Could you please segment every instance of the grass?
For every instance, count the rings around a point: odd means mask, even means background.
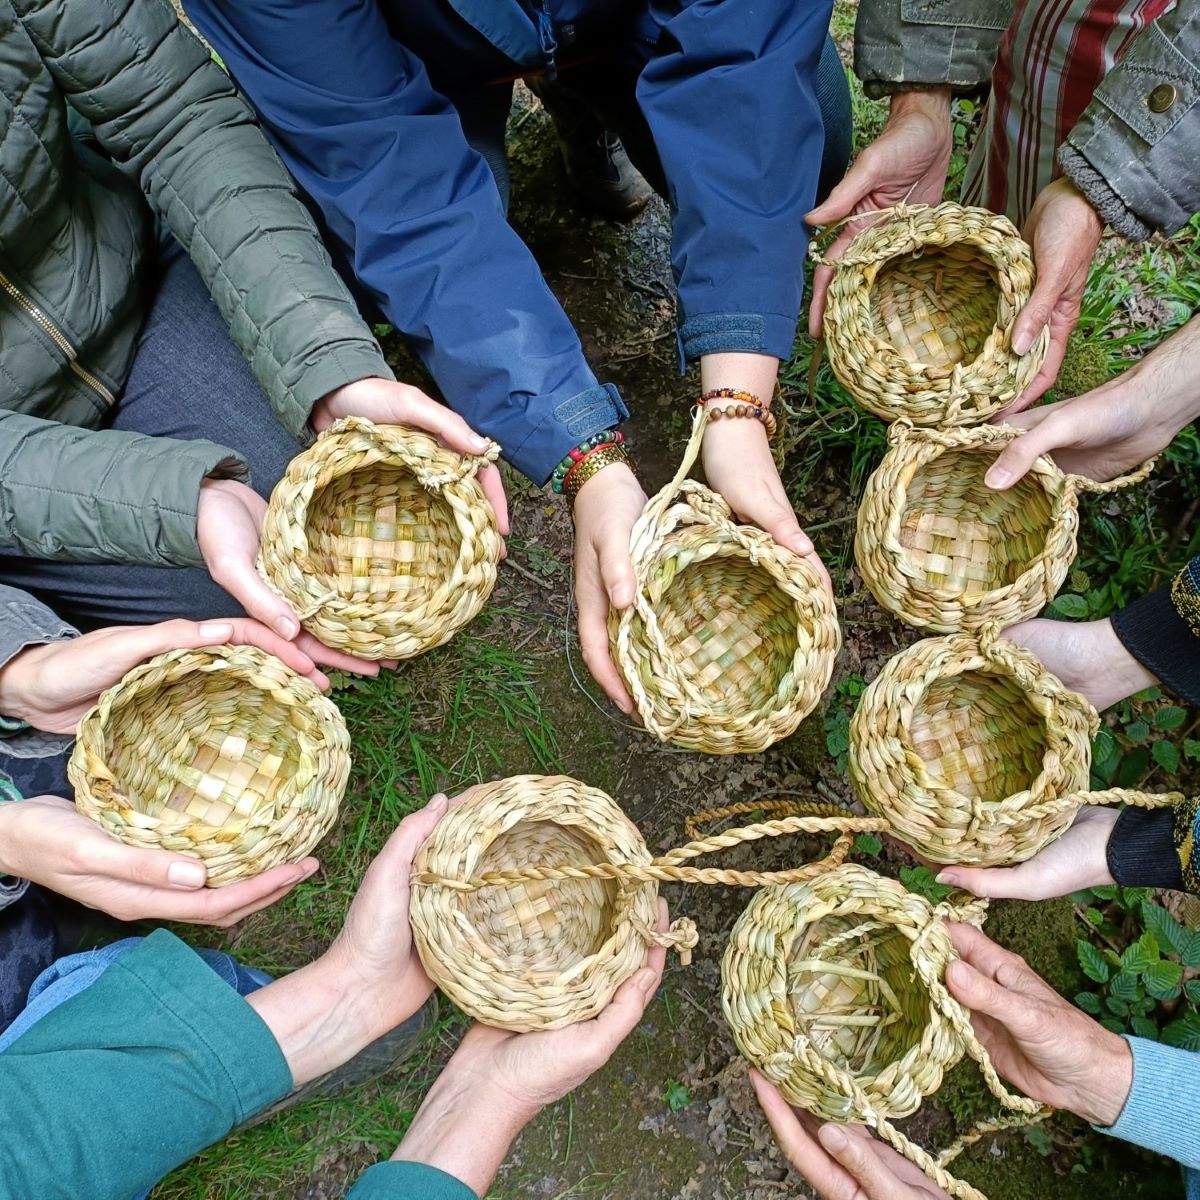
[[[397,823],[439,789],[454,793],[492,776],[527,771],[552,772],[559,769],[557,734],[537,692],[538,662],[508,649],[506,629],[516,614],[493,607],[452,645],[373,679],[337,676],[336,699],[346,718],[354,748],[354,768],[339,827],[321,847],[322,872],[279,903],[245,921],[230,940],[212,931],[176,930],[190,941],[219,946],[273,974],[295,969],[322,951],[338,930],[364,870]],[[217,1144],[177,1170],[153,1192],[154,1200],[243,1200],[248,1196],[304,1193],[315,1173],[334,1188],[327,1194],[339,1196],[368,1164],[390,1155],[404,1133],[422,1095],[447,1050],[466,1026],[462,1017],[444,1002],[437,1037],[426,1042],[424,1052],[402,1069],[345,1097],[312,1100],[265,1124]]]

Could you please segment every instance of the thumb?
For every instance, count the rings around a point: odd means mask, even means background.
[[[977,897],[1027,899],[1034,898],[1022,894],[1020,879],[1020,868],[986,868],[954,867],[941,870],[936,877],[936,882],[964,890]]]
[[[612,606],[619,609],[627,608],[633,603],[637,582],[627,543],[609,535],[599,549],[599,564],[601,579],[606,593]]]
[[[1014,323],[1011,342],[1013,352],[1018,355],[1026,354],[1042,331],[1049,326],[1056,303],[1063,289],[1058,271],[1048,267],[1044,272],[1039,272],[1036,286]]]
[[[195,858],[159,849],[128,847],[106,836],[88,847],[87,856],[88,872],[125,883],[160,889],[194,891],[204,888],[207,880],[207,870],[204,864]]]
[[[240,603],[249,616],[265,625],[287,640],[294,640],[300,633],[300,623],[290,605],[269,587],[248,559],[225,560],[219,573],[214,572],[214,578],[230,595]]]
[[[868,146],[843,178],[831,191],[822,203],[805,215],[805,222],[811,226],[820,226],[841,220],[850,214],[858,203],[875,187],[882,182],[874,166],[875,156]]]
[[[789,509],[778,508],[768,516],[762,527],[778,545],[782,546],[800,556],[812,555],[814,549],[812,542],[802,530],[794,513]]]
[[[1028,473],[1038,458],[1056,448],[1054,425],[1047,420],[1013,439],[996,459],[985,475],[985,484],[993,490],[1002,491],[1011,487]]]

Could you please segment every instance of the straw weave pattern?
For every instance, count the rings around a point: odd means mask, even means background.
[[[1042,1112],[1038,1102],[1007,1092],[972,1029],[968,1015],[943,985],[946,966],[956,954],[942,918],[980,921],[987,901],[934,906],[895,882],[854,864],[846,864],[802,882],[758,891],[735,925],[722,962],[722,1007],[740,1052],[780,1089],[786,1100],[830,1121],[865,1123],[951,1195],[966,1200],[984,1200],[974,1188],[950,1175],[941,1163],[896,1129],[891,1121],[912,1114],[966,1052],[976,1060],[991,1091],[1007,1106],[1029,1116]]]
[[[661,739],[686,748],[713,754],[754,753],[789,735],[817,705],[830,680],[841,640],[834,604],[815,568],[757,528],[738,524],[724,499],[698,482],[685,479],[699,452],[708,415],[702,407],[696,414],[692,436],[675,478],[650,500],[631,534],[631,554],[639,585],[632,608],[610,614],[609,629],[614,658],[647,729]]]
[[[445,448],[429,435],[400,426],[378,426],[359,418],[346,418],[335,423],[293,460],[272,494],[264,522],[260,568],[266,580],[295,608],[305,628],[325,644],[368,659],[411,657],[444,643],[478,614],[495,585],[501,542],[494,513],[475,477],[480,469],[500,454],[494,443],[482,457],[463,457]]]
[[[208,869],[208,886],[221,886],[305,857],[334,824],[350,770],[349,737],[339,709],[309,682],[266,653],[252,646],[220,646],[168,652],[133,670],[106,692],[82,719],[68,770],[78,809],[126,845],[166,849],[200,858]]]
[[[909,625],[942,633],[979,629],[993,621],[1006,627],[1037,615],[1056,595],[1076,556],[1079,492],[1106,493],[1143,481],[1153,468],[1153,460],[1127,475],[1104,484],[1062,472],[1049,456],[1039,457],[1027,475],[1006,491],[991,490],[983,480],[998,454],[1021,432],[1013,427],[988,425],[946,430],[915,429],[908,421],[898,421],[888,430],[889,450],[868,482],[856,519],[855,557],[864,582],[881,606]]]
[[[830,363],[837,377],[863,407],[888,421],[904,417],[919,425],[949,426],[981,422],[1016,399],[1039,371],[1049,342],[1045,330],[1026,354],[1018,357],[1011,349],[1012,324],[1033,290],[1034,268],[1030,250],[1006,217],[949,202],[933,207],[900,205],[877,214],[883,219],[859,232],[841,256],[826,263],[835,269],[826,300],[824,332]]]
[[[677,920],[665,934],[654,931],[658,882],[680,882],[750,887],[804,880],[843,861],[855,833],[886,830],[886,821],[821,807],[812,815],[796,815],[701,837],[653,859],[638,831],[607,794],[566,777],[520,776],[472,788],[442,820],[413,863],[411,911],[415,942],[428,975],[465,1011],[477,1019],[511,1030],[551,1029],[589,1018],[602,1010],[621,983],[642,966],[648,943],[675,947],[686,965],[699,937],[691,920]],[[779,871],[753,871],[689,866],[693,858],[748,842],[798,833],[838,833],[830,854],[819,862]],[[705,820],[717,820],[749,809],[739,804],[700,815]]]
[[[866,689],[850,725],[849,773],[867,810],[887,820],[896,836],[926,859],[939,863],[1002,866],[1027,861],[1070,827],[1081,805],[1123,803],[1156,808],[1178,798],[1118,789],[1089,792],[1091,740],[1099,726],[1098,714],[1085,698],[1068,689],[1027,650],[1000,637],[992,625],[978,638],[967,633],[926,639],[896,654]]]

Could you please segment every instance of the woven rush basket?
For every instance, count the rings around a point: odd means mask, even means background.
[[[857,517],[855,556],[863,581],[881,606],[909,625],[944,633],[981,628],[994,620],[1006,627],[1036,615],[1055,597],[1076,555],[1079,522],[1078,497],[1081,492],[1104,494],[1143,481],[1153,468],[1154,460],[1106,484],[1062,472],[1049,456],[1040,457],[1026,476],[1006,491],[991,490],[983,479],[996,457],[1021,432],[1013,427],[987,425],[951,430],[921,430],[901,420],[888,429],[889,451],[868,481]]]
[[[639,586],[632,607],[610,612],[609,629],[613,657],[647,729],[663,741],[710,754],[755,753],[789,735],[816,706],[829,683],[841,640],[834,604],[815,567],[757,528],[738,524],[724,499],[697,481],[685,479],[699,455],[708,411],[698,409],[692,435],[676,477],[650,500],[631,534],[631,554]]]
[[[1014,401],[1034,378],[1045,356],[1050,335],[1045,330],[1023,357],[1012,353],[1011,338],[1013,322],[1033,290],[1034,270],[1031,252],[1007,217],[948,202],[935,207],[899,205],[878,214],[882,219],[858,233],[841,257],[830,260],[814,257],[834,269],[825,307],[824,336],[831,366],[839,380],[863,407],[888,421],[905,417],[916,424],[945,426],[980,422]]]
[[[912,1114],[966,1052],[976,1060],[992,1093],[1021,1116],[1015,1121],[990,1122],[989,1128],[1028,1123],[1046,1113],[1036,1101],[1007,1092],[974,1034],[967,1013],[944,987],[945,968],[956,955],[943,918],[980,922],[987,901],[935,906],[893,881],[855,864],[843,864],[800,883],[765,888],[756,894],[735,925],[722,962],[722,1008],[740,1052],[779,1088],[786,1100],[828,1121],[865,1123],[951,1195],[966,1200],[983,1200],[975,1189],[950,1175],[944,1168],[972,1135],[935,1158],[911,1141],[890,1122]]]
[[[494,443],[483,457],[463,457],[443,447],[432,436],[400,426],[378,426],[357,417],[336,422],[293,460],[272,494],[264,521],[260,568],[266,580],[294,607],[305,628],[325,644],[367,659],[409,658],[444,643],[479,613],[495,584],[502,544],[493,511],[475,477],[480,469],[500,454]]]
[[[222,886],[306,856],[328,832],[336,818],[350,768],[349,737],[340,710],[308,681],[262,650],[246,645],[168,652],[135,669],[105,693],[81,721],[68,770],[78,809],[127,846],[160,848],[197,857],[207,866],[209,886]]]
[[[677,948],[686,964],[697,941],[696,927],[688,919],[675,920],[667,933],[656,932],[658,884],[666,881],[746,886],[804,878],[844,859],[855,832],[885,829],[886,822],[833,810],[765,822],[694,841],[658,858],[652,857],[638,829],[607,794],[568,777],[518,776],[473,788],[445,815],[414,861],[410,913],[416,947],[429,977],[465,1012],[484,1023],[515,1031],[554,1029],[594,1016],[606,1006],[619,986],[642,966],[650,943]],[[802,832],[837,832],[840,836],[825,860],[783,872],[738,871],[686,866],[688,859],[747,841]],[[772,806],[756,803],[700,815],[703,820]]]
[[[979,635],[959,634],[923,640],[895,655],[866,689],[850,725],[849,774],[866,809],[888,821],[893,833],[923,857],[936,863],[999,866],[1026,861],[1056,839],[1069,827],[1082,805],[1123,803],[1152,808],[1178,801],[1178,794],[1154,795],[1122,789],[1089,791],[1091,740],[1099,726],[1098,713],[1084,697],[1068,689],[1027,650],[998,636],[995,625]]]

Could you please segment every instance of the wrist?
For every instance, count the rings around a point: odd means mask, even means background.
[[[890,116],[896,118],[915,112],[949,124],[953,92],[947,87],[930,87],[896,93],[891,97]]]
[[[457,1052],[429,1090],[400,1145],[392,1156],[394,1160],[422,1163],[442,1171],[465,1184],[481,1197],[485,1194],[517,1135],[540,1111],[540,1105],[520,1101],[491,1083],[485,1074],[473,1070],[464,1056]]]
[[[1079,1117],[1098,1127],[1107,1128],[1117,1121],[1129,1095],[1133,1078],[1133,1055],[1126,1039],[1100,1026],[1096,1026],[1103,1036],[1098,1045],[1089,1049],[1089,1058],[1092,1064],[1089,1081],[1080,1090],[1072,1103],[1065,1105]]]
[[[575,512],[579,511],[581,502],[586,506],[590,505],[595,498],[614,488],[631,485],[640,489],[627,455],[615,458],[574,486],[564,486],[564,492],[568,497]]]
[[[28,646],[21,650],[0,668],[0,712],[3,716],[33,724],[31,718],[35,713],[32,701],[33,684],[37,677],[36,665],[41,656],[38,652],[43,646]]]

